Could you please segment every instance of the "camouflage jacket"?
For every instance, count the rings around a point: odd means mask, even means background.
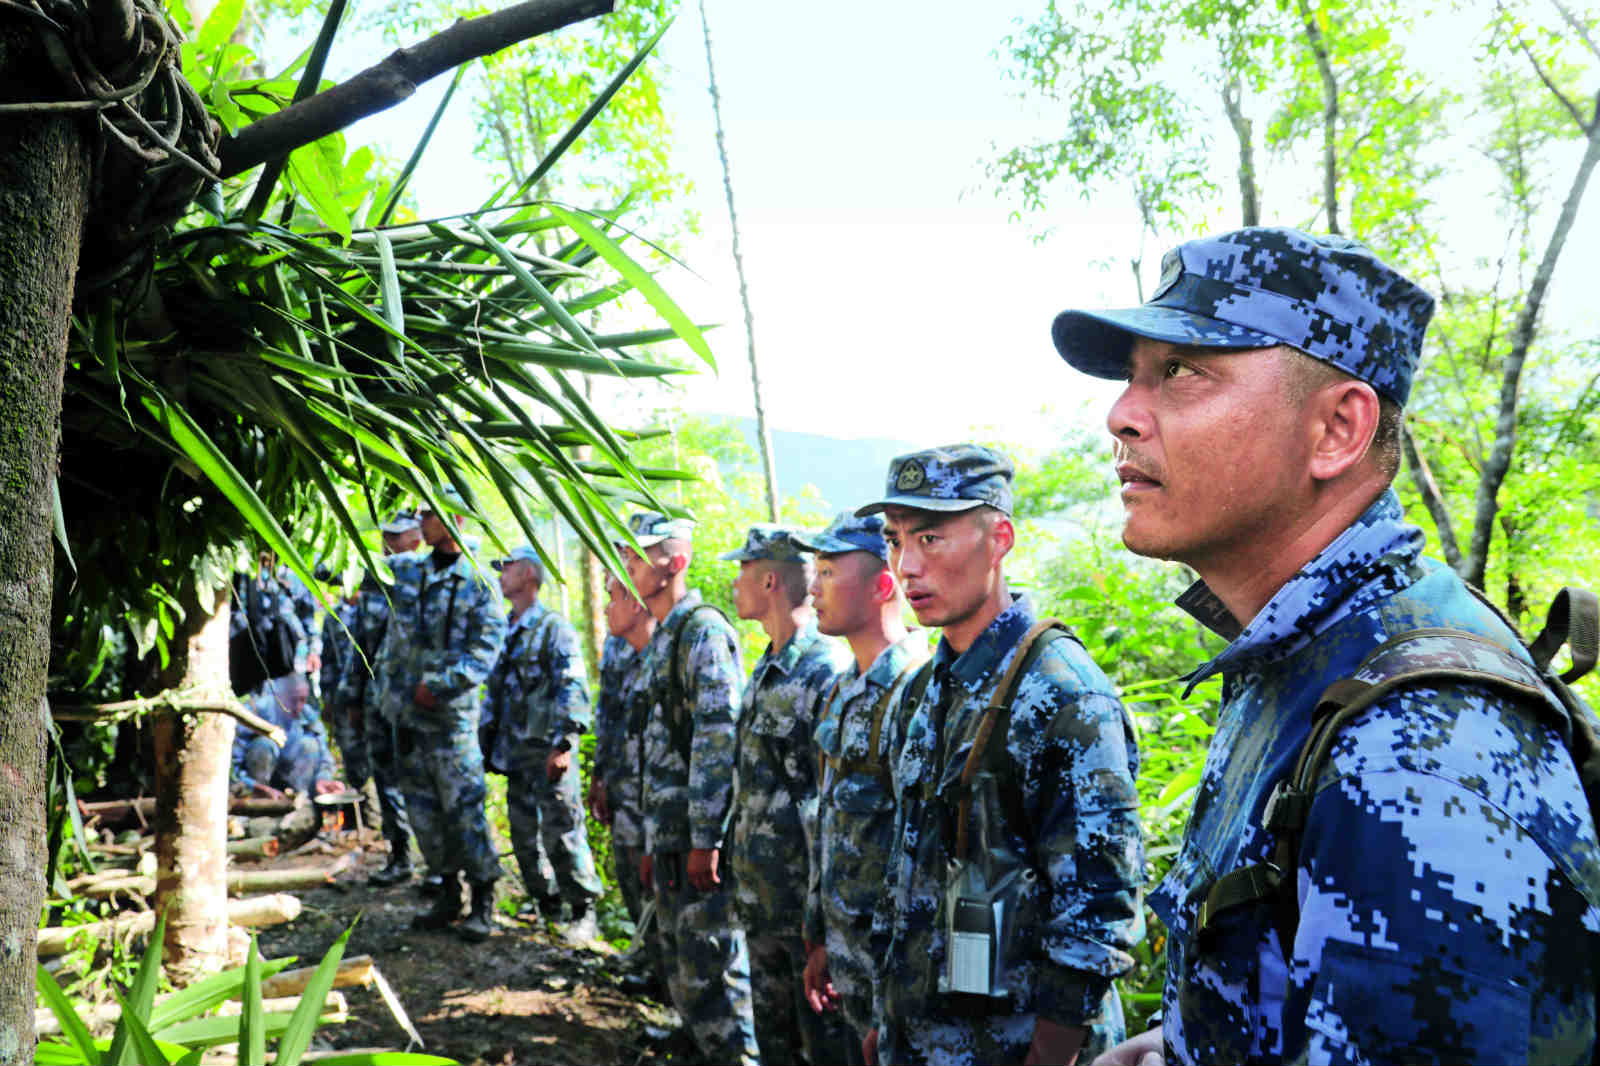
[[[324,694],[324,700],[336,707],[362,707],[377,711],[382,684],[377,678],[392,608],[385,587],[373,574],[366,574],[359,585],[348,625],[353,642],[350,655],[342,662],[336,695]]]
[[[644,773],[641,748],[643,712],[634,710],[646,705],[644,656],[622,640],[621,653],[613,659],[612,672],[616,679],[613,698],[606,701],[618,734],[607,745],[605,777],[608,803],[612,816],[611,834],[613,842],[627,847],[642,848],[645,838],[642,792]]]
[[[350,661],[355,656],[352,638],[357,622],[359,604],[340,601],[334,615],[325,615],[322,621],[322,662],[319,674],[319,686],[324,707],[331,710],[341,709],[345,704],[337,702],[341,681]]]
[[[435,733],[477,728],[480,687],[487,679],[503,644],[506,620],[499,591],[476,573],[464,553],[441,570],[434,570],[430,552],[388,556],[394,580],[388,591],[394,606],[379,657],[383,686],[379,695],[381,714],[396,725]],[[413,701],[418,682],[426,684],[438,701],[435,708],[424,708]]]
[[[824,943],[826,928],[840,929],[863,957],[879,958],[882,950],[866,954],[873,910],[882,889],[895,812],[894,797],[887,778],[894,754],[887,743],[895,730],[886,707],[878,741],[879,764],[883,777],[869,769],[871,724],[875,709],[907,668],[928,659],[926,631],[914,631],[880,653],[864,675],[853,661],[844,673],[829,705],[823,709],[814,732],[815,747],[839,768],[827,767],[819,784],[818,830],[812,859],[804,919],[804,936],[813,943]]]
[[[1143,854],[1135,782],[1139,760],[1133,725],[1105,676],[1075,641],[1055,640],[1020,678],[1005,739],[1006,774],[983,771],[976,778],[969,857],[1021,862],[1035,875],[1014,913],[1033,915],[1031,931],[1023,928],[1011,967],[1009,1013],[1037,1014],[1063,1025],[1096,1028],[1106,1017],[1120,1018],[1113,981],[1133,967],[1132,949],[1142,935]],[[944,901],[961,773],[986,700],[1036,617],[1027,599],[1019,596],[960,656],[942,637],[934,654],[933,675],[920,704],[896,715],[905,732],[891,739],[899,753],[893,775],[897,812],[883,895],[874,918],[874,935],[888,937],[888,948],[874,980],[874,1008],[880,1019],[926,1018],[945,1014],[937,984],[946,964]],[[1121,1035],[1095,1032],[1091,1044]],[[1007,813],[1020,809],[1023,825]]]
[[[812,736],[821,704],[848,657],[848,649],[835,640],[821,636],[813,617],[776,653],[770,644],[758,661],[745,688],[736,741],[736,783],[730,813],[727,859],[733,878],[737,911],[744,927],[774,934],[800,935],[809,863],[814,850],[817,795],[817,758]]]
[[[298,613],[291,589],[274,575],[236,573],[234,580],[230,616],[230,637],[237,637],[248,628],[249,586],[254,583],[256,600],[263,620],[277,616],[287,623],[297,642],[304,642],[306,638],[305,624]]]
[[[636,656],[634,649],[622,637],[608,636],[602,647],[598,692],[594,710],[594,729],[596,737],[593,766],[595,775],[605,784],[609,792],[614,792],[631,764],[633,777],[637,778],[637,763],[628,761],[625,752],[627,737],[627,710],[623,688],[624,680],[633,668]]]
[[[269,687],[265,692],[250,701],[250,708],[258,717],[284,730],[285,740],[279,747],[280,752],[294,748],[304,738],[311,738],[317,750],[314,757],[316,765],[315,780],[337,780],[337,772],[328,742],[326,729],[320,716],[308,705],[297,715],[291,716],[279,703]],[[245,756],[250,743],[262,734],[241,724],[236,730],[231,755],[231,781],[249,787],[258,783],[245,769]],[[270,781],[258,782],[270,786]]]
[[[1300,912],[1293,945],[1281,945],[1265,904],[1225,913],[1202,948],[1194,942],[1199,906],[1216,877],[1272,855],[1260,818],[1271,787],[1289,772],[1312,725],[1311,710],[1329,683],[1352,674],[1366,655],[1398,632],[1432,625],[1466,629],[1517,649],[1512,635],[1447,568],[1421,558],[1422,532],[1406,523],[1392,492],[1388,492],[1285,585],[1243,630],[1201,583],[1178,602],[1233,643],[1191,677],[1224,676],[1223,703],[1180,854],[1150,902],[1169,928],[1164,1030],[1168,1062],[1589,1062],[1593,1043],[1597,944],[1600,927],[1600,847],[1570,758],[1548,721],[1470,683],[1400,688],[1341,728],[1319,780],[1295,870]]]
[[[320,624],[318,617],[322,610],[316,596],[288,566],[279,566],[275,579],[286,591],[293,610],[299,621],[303,638],[302,653],[321,655],[323,644]]]
[[[721,847],[733,784],[737,717],[739,713],[742,671],[737,637],[730,624],[709,610],[688,616],[702,601],[698,591],[690,591],[657,627],[641,653],[639,688],[643,719],[643,812],[647,853],[660,854]],[[668,670],[676,670],[681,706],[670,708]],[[676,633],[687,624],[675,664],[668,661]],[[687,745],[679,744],[679,735],[687,737]]]
[[[543,763],[550,749],[565,743],[568,749],[575,747],[579,735],[591,726],[587,673],[575,629],[563,616],[535,602],[517,617],[507,628],[504,645],[488,678],[483,731],[494,738],[493,750],[483,753],[495,769],[509,773],[543,773]]]

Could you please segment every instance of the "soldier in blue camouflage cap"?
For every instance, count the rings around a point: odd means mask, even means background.
[[[718,1063],[759,1062],[752,1013],[748,955],[743,932],[735,923],[719,869],[734,775],[736,722],[739,711],[742,675],[737,635],[725,617],[687,586],[692,523],[650,511],[631,515],[628,525],[636,543],[620,545],[629,578],[657,621],[656,629],[642,651],[631,719],[642,734],[645,854],[640,871],[641,882],[654,892],[659,944],[673,1001],[706,1061]]]
[[[591,720],[586,672],[576,631],[566,619],[537,602],[544,579],[544,563],[531,545],[520,545],[492,566],[499,571],[501,591],[511,603],[511,620],[501,653],[489,677],[480,737],[488,768],[506,776],[508,816],[512,841],[526,889],[546,918],[561,923],[563,901],[571,908],[561,933],[576,946],[594,941],[598,931],[592,904],[602,889],[589,844],[574,753]]]
[[[1109,414],[1125,516],[1123,542],[1135,553],[1185,562],[1201,577],[1178,603],[1231,643],[1191,675],[1192,683],[1220,673],[1225,697],[1180,853],[1150,903],[1168,927],[1163,1025],[1118,1047],[1105,1063],[1430,1062],[1588,1063],[1594,1051],[1600,847],[1557,717],[1534,712],[1488,686],[1454,678],[1395,688],[1340,727],[1311,794],[1293,868],[1279,870],[1267,802],[1297,761],[1321,696],[1394,636],[1420,627],[1465,630],[1527,661],[1516,635],[1446,567],[1422,557],[1423,532],[1405,521],[1391,483],[1399,465],[1400,411],[1418,362],[1432,299],[1353,241],[1257,228],[1190,242],[1168,256],[1168,279],[1154,301],[1132,312],[1066,312],[1055,321],[1057,346],[1074,367],[1128,381]],[[1212,895],[1253,866],[1282,891],[1279,895]]]
[[[459,537],[465,513],[441,514],[426,508],[419,513],[421,533],[430,551],[387,557],[394,579],[389,591],[394,610],[386,634],[382,665],[384,715],[394,726],[395,747],[406,808],[429,867],[444,879],[432,908],[413,917],[414,929],[444,929],[461,919],[463,875],[471,891],[470,913],[457,930],[463,939],[478,943],[490,935],[494,887],[501,871],[485,815],[486,782],[477,729],[480,711],[479,692],[495,663],[504,639],[505,617],[500,598],[462,552]],[[442,506],[465,508],[458,495],[446,490],[435,493]]]
[[[819,814],[803,921],[808,954],[804,980],[808,1003],[814,1011],[840,1010],[855,1039],[845,1061],[860,1062],[859,1040],[872,1028],[872,973],[886,950],[885,938],[873,938],[870,921],[883,885],[895,812],[890,769],[894,757],[886,738],[895,731],[885,717],[928,654],[926,631],[908,631],[904,622],[905,600],[890,568],[881,515],[858,516],[844,511],[821,533],[795,538],[818,555],[811,591],[820,632],[847,640],[852,658],[826,697],[813,737],[818,753]]]
[[[354,647],[345,659],[332,694],[324,693],[332,716],[347,723],[347,728],[361,740],[379,799],[382,835],[390,848],[385,866],[369,876],[369,884],[386,887],[409,881],[412,875],[411,845],[412,833],[400,780],[392,723],[383,715],[381,695],[385,690],[382,671],[385,655],[397,654],[399,645],[386,649],[385,639],[391,615],[391,603],[386,588],[375,574],[365,573],[356,591],[349,628]],[[412,511],[402,509],[379,526],[384,556],[410,553],[422,546],[420,523]]]
[[[883,513],[890,560],[920,623],[943,628],[931,664],[904,691],[904,704],[890,718],[896,819],[873,932],[887,943],[873,982],[875,1027],[864,1040],[864,1057],[890,1063],[1071,1062],[1121,1040],[1124,1026],[1114,980],[1133,966],[1132,950],[1142,931],[1142,851],[1135,784],[1138,761],[1133,725],[1110,683],[1076,640],[1038,626],[1030,600],[1008,590],[1003,565],[1017,538],[1011,518],[1013,466],[1003,455],[982,446],[958,444],[898,457],[891,462],[885,498],[855,513]],[[1002,686],[1009,674],[1015,681],[1008,708]],[[1003,718],[989,715],[989,705],[1005,708]]]
[[[736,742],[736,777],[727,847],[735,894],[735,908],[745,932],[749,956],[757,1040],[763,1062],[838,1062],[847,1057],[850,1038],[835,1016],[813,1013],[805,1004],[803,978],[806,956],[802,919],[816,817],[816,755],[811,738],[820,704],[845,662],[845,648],[820,634],[809,599],[814,557],[797,543],[793,528],[760,523],[749,530],[743,546],[720,557],[740,564],[733,591],[739,618],[760,622],[770,641],[745,686]]]

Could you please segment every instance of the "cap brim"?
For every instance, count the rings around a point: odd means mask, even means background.
[[[1178,345],[1226,349],[1270,347],[1284,343],[1280,338],[1187,311],[1155,305],[1105,311],[1064,311],[1053,320],[1052,337],[1058,353],[1072,367],[1091,376],[1114,380],[1126,378],[1128,361],[1134,336]]]
[[[893,496],[858,508],[854,513],[858,518],[881,512],[891,507],[899,507],[916,510],[943,512],[959,512],[987,505],[986,500],[949,499],[918,496]]]

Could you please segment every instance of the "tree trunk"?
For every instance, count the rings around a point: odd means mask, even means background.
[[[1239,156],[1237,175],[1240,189],[1242,224],[1246,228],[1260,225],[1259,192],[1253,153],[1253,121],[1244,114],[1242,106],[1243,86],[1240,78],[1234,76],[1223,90],[1224,109],[1237,138]]]
[[[1339,114],[1339,89],[1324,35],[1307,0],[1299,0],[1299,9],[1303,22],[1307,42],[1313,53],[1322,84],[1324,106],[1323,113],[1323,178],[1325,207],[1328,233],[1341,234],[1338,212],[1337,130]]]
[[[725,194],[729,211],[733,253],[747,337],[748,358],[752,381],[757,432],[763,467],[769,518],[774,523],[780,521],[780,509],[772,441],[766,422],[763,394],[753,327],[753,317],[743,263],[735,204],[720,108],[720,98],[715,76],[710,32],[704,1],[699,0],[708,68],[709,90],[712,102],[718,152],[723,172]]]
[[[50,115],[0,115],[0,413],[0,639],[0,819],[5,845],[0,851],[0,1064],[33,1061],[37,929],[44,895],[46,758],[45,698],[53,558],[51,519],[66,341],[80,244],[89,197],[90,159],[82,119]],[[0,101],[36,100],[56,82],[26,22],[11,16],[0,22]]]
[[[227,854],[228,781],[235,724],[230,716],[215,714],[167,713],[152,718],[157,808],[155,817],[157,868],[156,912],[165,915],[164,960],[169,975],[179,986],[228,965]],[[222,693],[230,692],[228,658],[229,603],[227,587],[215,589],[212,603],[185,602],[185,643],[174,642],[172,666],[160,679],[161,688],[201,686]]]

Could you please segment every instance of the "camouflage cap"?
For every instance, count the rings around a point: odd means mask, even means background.
[[[420,521],[415,511],[407,508],[402,508],[396,510],[386,522],[381,523],[379,528],[382,533],[396,535],[417,530],[420,526]]]
[[[1013,508],[1012,485],[1015,467],[1003,454],[981,445],[962,443],[943,446],[896,457],[890,462],[885,498],[857,509],[856,516],[871,515],[892,506],[934,511],[961,511],[987,504],[1009,515]]]
[[[751,561],[762,560],[780,562],[801,562],[809,559],[809,552],[796,542],[795,536],[799,531],[789,527],[767,523],[760,523],[751,527],[742,548],[723,553],[718,557],[725,561]]]
[[[882,517],[876,513],[860,516],[849,510],[838,514],[824,530],[816,534],[797,533],[792,538],[800,547],[825,555],[833,555],[856,551],[865,551],[886,562],[888,557],[888,548],[882,532],[884,523]]]
[[[632,514],[628,520],[628,527],[641,547],[648,548],[669,539],[691,539],[694,524],[692,520],[684,518],[671,518],[659,512],[645,511]]]
[[[542,579],[544,571],[544,564],[536,549],[527,543],[510,549],[506,557],[492,561],[489,565],[496,570],[502,570],[505,566],[518,561],[527,561],[533,564]]]
[[[1338,236],[1314,236],[1289,228],[1252,227],[1183,243],[1164,256],[1160,283],[1151,299],[1138,308],[1103,311],[1064,311],[1053,320],[1052,335],[1058,352],[1072,367],[1096,377],[1124,379],[1134,336],[1181,345],[1223,348],[1271,347],[1284,343],[1347,372],[1403,406],[1407,399],[1435,302],[1430,293],[1382,262],[1361,242]]]

